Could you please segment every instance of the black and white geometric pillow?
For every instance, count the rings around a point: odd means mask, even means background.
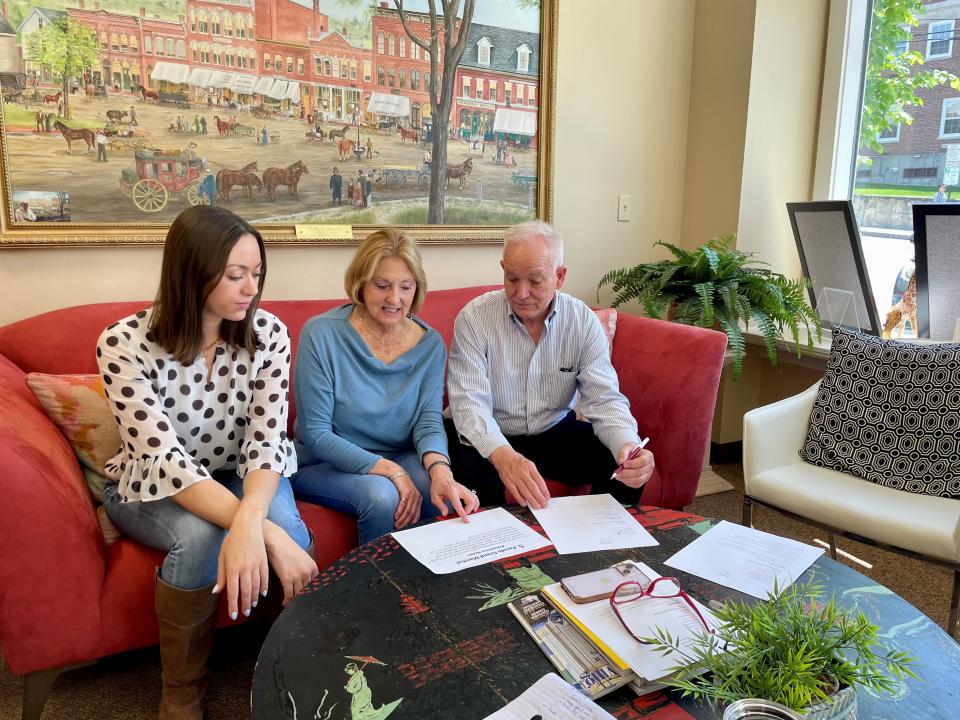
[[[960,344],[920,344],[887,340],[838,328],[833,331],[831,354],[810,415],[808,432],[799,456],[806,462],[850,474],[893,489],[960,499]]]

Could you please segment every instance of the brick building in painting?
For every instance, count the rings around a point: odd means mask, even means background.
[[[918,92],[924,101],[924,106],[907,108],[913,119],[912,125],[895,125],[879,138],[885,152],[879,154],[863,148],[861,154],[874,159],[871,166],[858,165],[856,181],[860,184],[868,183],[926,186],[935,186],[942,182],[960,186],[960,94],[946,83],[938,87]],[[960,26],[960,0],[924,0],[924,13],[919,19],[918,26],[911,28],[911,39],[897,47],[898,52],[916,51],[924,58],[924,64],[918,67],[944,70],[960,77],[960,43],[956,42]],[[948,149],[958,160],[951,161],[952,169],[946,167]]]
[[[255,102],[280,103],[283,108],[302,105],[306,113],[318,113],[327,120],[351,121],[375,110],[378,98],[401,95],[402,121],[419,127],[431,114],[429,87],[432,79],[429,54],[408,38],[395,8],[381,0],[373,13],[370,39],[349,38],[345,30],[329,28],[329,16],[321,11],[321,0],[313,0],[310,6],[289,0],[186,0],[182,17],[165,20],[142,9],[137,15],[107,11],[100,2],[78,0],[64,12],[92,29],[100,42],[99,66],[91,69],[84,81],[133,92],[141,85],[153,90],[169,84],[201,101],[206,97],[241,97]],[[452,123],[474,134],[490,132],[498,109],[536,114],[539,95],[539,34],[474,23],[457,73]],[[64,13],[36,7],[17,29],[23,37]],[[429,37],[430,19],[427,13],[407,12],[408,25],[420,37]]]

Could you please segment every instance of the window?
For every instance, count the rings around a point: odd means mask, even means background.
[[[952,35],[955,21],[951,21],[931,22],[928,27],[928,35],[926,57],[928,59],[951,57],[952,49]]]
[[[406,71],[403,67],[399,71],[399,88],[406,88]]]
[[[282,57],[278,55],[274,57],[274,70],[277,72],[282,72],[283,66]]]
[[[529,63],[531,52],[530,48],[525,44],[517,48],[517,72],[529,72]]]
[[[155,42],[155,51],[157,55],[164,55],[164,46],[163,39],[159,37],[155,37],[154,44]]]
[[[377,50],[378,54],[384,54],[384,48],[385,36],[382,31],[378,33],[377,40]]]
[[[395,36],[391,33],[388,38],[388,54],[392,56],[395,55]]]
[[[956,137],[960,136],[960,98],[949,98],[944,100],[940,128],[940,137]]]
[[[323,59],[318,56],[314,56],[314,73],[317,75],[323,75]]]
[[[399,56],[402,58],[406,57],[406,40],[404,35],[399,35]]]
[[[492,80],[488,89],[488,101],[496,102],[498,98],[497,87],[497,82]]]
[[[100,42],[102,49],[106,50],[109,47],[108,42],[108,37],[106,31],[100,31]]]
[[[229,13],[225,13],[223,20],[224,32],[225,36],[229,37],[233,37],[233,21],[232,17]]]
[[[136,35],[131,35],[129,39],[130,49],[131,52],[136,53],[138,52],[138,47],[139,43],[138,39]]]
[[[411,43],[411,52],[410,54],[412,59],[416,60],[420,60],[420,46],[412,42]]]
[[[420,90],[420,71],[415,68],[410,71],[410,86],[412,90]]]
[[[350,60],[350,80],[357,80],[357,60]]]
[[[324,74],[328,76],[332,76],[332,64],[330,59],[324,59]]]
[[[364,82],[370,82],[372,77],[372,62],[365,60],[363,63],[363,76]]]
[[[347,60],[341,60],[339,63],[340,77],[345,80],[348,76],[349,70],[349,66]]]
[[[120,48],[122,52],[127,52],[129,44],[128,41],[128,37],[125,33],[120,36]]]
[[[246,35],[245,30],[245,23],[244,19],[242,15],[238,14],[235,18],[235,33],[237,38],[245,38]]]
[[[390,67],[388,71],[388,85],[391,87],[395,87],[395,78],[396,72],[394,67]]]
[[[222,49],[218,44],[213,47],[213,63],[218,65],[222,64],[222,53],[221,55]]]
[[[304,75],[305,71],[305,63],[302,58],[298,58],[297,65],[297,71],[298,75]]]
[[[905,168],[903,172],[904,179],[918,179],[922,178],[927,179],[934,179],[938,177],[938,166],[933,166],[931,167],[925,167]]]
[[[119,35],[116,33],[111,33],[111,49],[115,52],[119,51]]]
[[[197,20],[195,12],[191,9],[189,17],[190,27],[190,31],[195,33],[197,30]]]
[[[466,77],[462,79],[462,88],[461,97],[468,98],[470,97],[470,85],[471,87],[470,79]]]
[[[478,51],[478,64],[482,66],[490,66],[491,62],[491,51],[492,45],[489,39],[484,37],[477,43]]]
[[[220,18],[219,14],[215,13],[211,15],[211,33],[214,35],[221,35],[221,29]]]
[[[504,102],[508,105],[510,105],[512,101],[512,90],[510,85],[506,85],[505,88],[504,98]]]
[[[424,89],[428,92],[432,92],[431,77],[430,72],[424,72]]]
[[[148,36],[144,36],[144,52],[148,54],[152,53],[152,40],[151,36],[147,35]]]
[[[166,38],[166,52],[168,56],[175,56],[175,41],[171,38]]]
[[[898,142],[900,139],[900,131],[901,123],[897,122],[896,124],[880,134],[878,140],[882,143]]]
[[[209,30],[206,13],[201,11],[198,16],[198,32],[202,34],[207,34]]]
[[[286,62],[286,69],[288,73],[293,73],[294,69],[293,57],[287,55]]]
[[[377,84],[381,86],[385,85],[385,71],[383,65],[377,67]]]
[[[265,54],[263,58],[263,64],[264,70],[269,70],[271,65],[271,57],[269,54]]]

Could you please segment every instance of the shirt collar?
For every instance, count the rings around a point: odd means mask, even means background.
[[[556,291],[554,298],[551,303],[550,307],[545,319],[545,326],[549,326],[557,314],[560,300],[560,293]],[[504,300],[507,317],[515,323],[522,325],[522,320],[515,315],[504,293]]]

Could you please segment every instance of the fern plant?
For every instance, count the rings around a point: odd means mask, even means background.
[[[771,270],[753,255],[734,248],[735,234],[712,240],[692,252],[663,241],[655,243],[666,248],[674,258],[610,271],[601,278],[598,287],[598,302],[602,287],[610,285],[614,293],[611,304],[615,307],[630,301],[638,302],[649,317],[661,317],[672,308],[672,319],[681,323],[711,328],[718,327],[726,333],[733,356],[733,378],[739,377],[746,350],[743,334],[754,323],[764,338],[767,356],[773,365],[777,364],[779,342],[788,328],[799,356],[799,327],[806,326],[807,346],[812,348],[814,340],[822,340],[822,329],[817,314],[804,298],[808,285],[805,280],[791,280]]]
[[[657,628],[654,637],[644,639],[662,654],[675,653],[690,663],[677,668],[664,682],[681,690],[684,695],[730,702],[743,698],[761,698],[775,701],[799,711],[829,699],[830,693],[838,687],[861,686],[875,692],[894,693],[901,678],[917,676],[910,666],[916,661],[906,653],[883,646],[878,639],[878,627],[872,624],[861,611],[855,612],[839,607],[832,596],[825,604],[818,601],[823,594],[823,586],[811,580],[779,592],[776,588],[765,602],[728,601],[713,613],[720,623],[714,634],[701,633],[688,645],[680,643],[667,632]]]

